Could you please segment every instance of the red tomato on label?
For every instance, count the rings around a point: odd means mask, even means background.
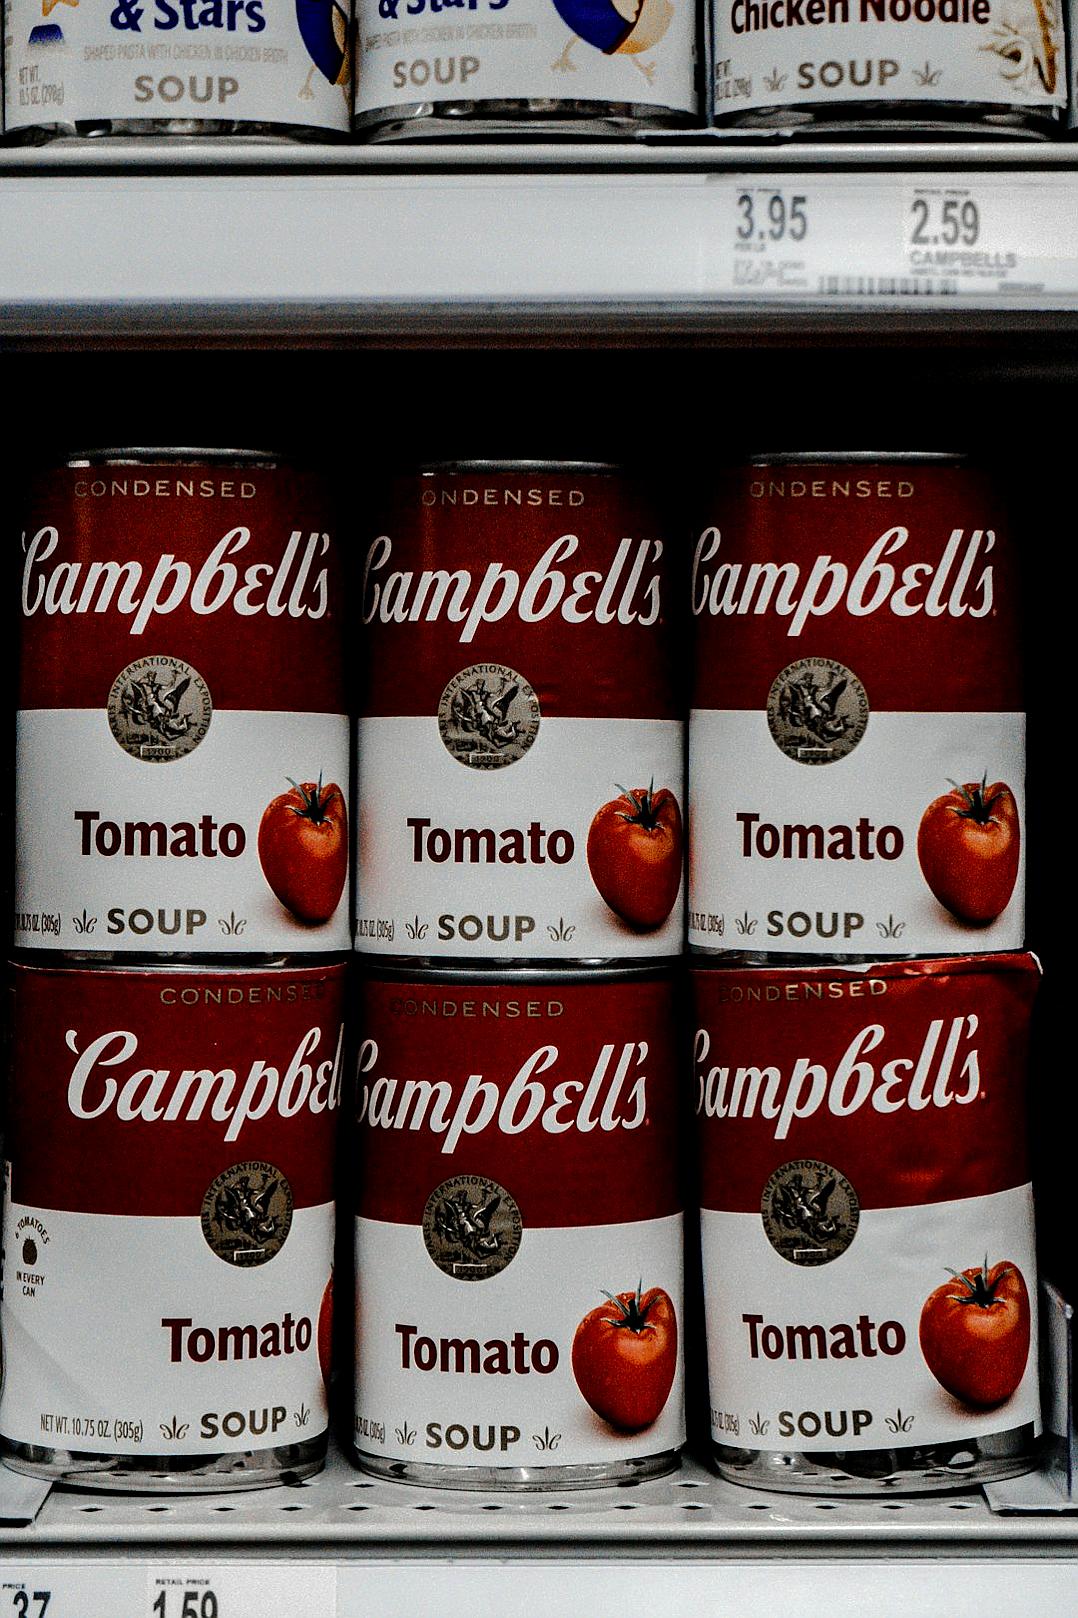
[[[334,782],[324,787],[319,783],[292,784],[291,790],[273,799],[263,814],[258,833],[258,853],[264,876],[277,898],[301,923],[320,924],[330,920],[340,901],[348,871],[348,841],[346,807],[340,788]]]
[[[322,1378],[328,1389],[332,1363],[333,1278],[331,1273],[322,1297],[317,1324],[317,1350]]]
[[[589,1312],[577,1327],[572,1348],[572,1367],[579,1390],[588,1404],[606,1423],[623,1432],[637,1432],[652,1425],[663,1409],[671,1391],[677,1363],[677,1322],[672,1300],[662,1288],[653,1288],[644,1293],[622,1292]]]
[[[1000,1404],[1014,1393],[1022,1380],[1030,1349],[1030,1304],[1026,1284],[1016,1264],[1001,1261],[989,1269],[986,1260],[982,1267],[953,1273],[954,1278],[934,1290],[922,1308],[919,1331],[921,1350],[929,1369],[946,1390],[966,1404],[985,1409]]]
[[[677,801],[670,789],[652,787],[628,791],[599,808],[588,831],[587,860],[594,884],[607,905],[629,925],[640,930],[654,930],[666,922],[676,900],[681,885],[683,836],[681,815]]]
[[[917,851],[923,875],[934,896],[960,921],[982,926],[995,920],[1009,904],[1019,872],[1020,826],[1017,806],[1011,789],[1000,781],[986,786],[986,778],[980,783],[967,783],[934,800],[925,811],[918,830]]]

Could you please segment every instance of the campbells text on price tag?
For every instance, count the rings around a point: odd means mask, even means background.
[[[302,1614],[304,1618],[336,1618],[336,1568],[326,1564],[296,1564],[265,1561],[146,1569],[146,1618],[265,1618],[268,1613]],[[67,1614],[49,1615],[45,1618],[67,1618]]]

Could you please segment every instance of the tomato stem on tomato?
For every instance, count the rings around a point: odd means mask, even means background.
[[[619,812],[619,817],[629,824],[639,825],[650,832],[659,826],[659,808],[656,803],[653,776],[647,789],[638,793],[624,787],[616,783],[619,793],[633,805],[633,813]]]
[[[989,1279],[989,1268],[986,1254],[981,1271],[972,1279],[965,1273],[946,1267],[959,1285],[968,1289],[964,1293],[948,1295],[951,1300],[964,1306],[975,1305],[982,1308],[990,1308],[1003,1305],[997,1294],[997,1289],[1005,1277],[1014,1273],[1009,1266],[1002,1269],[994,1279]]]
[[[646,1305],[643,1301],[642,1277],[634,1295],[630,1295],[628,1303],[621,1297],[603,1289],[603,1295],[619,1310],[620,1318],[608,1317],[608,1323],[617,1328],[628,1329],[638,1334],[650,1325],[648,1316],[655,1299],[650,1300]]]
[[[949,782],[964,800],[967,807],[954,811],[959,818],[972,820],[979,825],[987,825],[994,822],[994,807],[1002,794],[998,792],[990,797],[987,794],[987,771],[985,771],[980,784],[973,787],[972,792],[968,787],[948,778]]]
[[[323,794],[322,773],[320,772],[317,786],[309,789],[307,785],[298,783],[291,778],[285,778],[302,799],[302,807],[289,806],[292,813],[299,818],[306,818],[314,824],[323,824],[328,818],[327,810],[337,794],[336,789],[329,789]]]

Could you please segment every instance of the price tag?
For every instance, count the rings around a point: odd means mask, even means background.
[[[0,1618],[127,1618],[128,1614],[139,1614],[145,1583],[145,1568],[135,1564],[112,1565],[89,1562],[78,1564],[44,1562],[13,1567],[5,1562],[0,1573]]]
[[[156,1567],[145,1570],[146,1600],[140,1614],[147,1618],[267,1618],[267,1614],[302,1614],[304,1618],[336,1618],[337,1600],[336,1567],[325,1563],[298,1564],[273,1561],[237,1562],[210,1565],[193,1563],[174,1567]],[[51,1615],[47,1618],[67,1618],[67,1614]]]
[[[1022,300],[1047,305],[1060,298],[1072,303],[1078,295],[1078,234],[1073,197],[1073,179],[1065,174],[1034,176],[1018,181],[978,173],[955,183],[927,181],[908,188],[904,198],[904,250],[909,266],[919,275],[935,277],[943,292],[975,299],[990,299],[994,306]]]
[[[910,272],[934,284],[934,291],[946,296],[1006,291],[1008,282],[1023,278],[1019,243],[1027,241],[1019,226],[1022,209],[998,185],[940,184],[910,187],[904,198],[903,249]]]
[[[809,190],[795,181],[790,185],[744,183],[732,192],[735,214],[732,235],[732,289],[798,294],[812,291],[809,273],[811,215]]]

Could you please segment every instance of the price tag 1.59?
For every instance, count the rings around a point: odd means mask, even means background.
[[[147,1569],[145,1618],[266,1618],[266,1613],[302,1613],[304,1618],[336,1618],[336,1567],[322,1563],[302,1564],[262,1561]],[[48,1615],[44,1618],[66,1618],[66,1615]]]

